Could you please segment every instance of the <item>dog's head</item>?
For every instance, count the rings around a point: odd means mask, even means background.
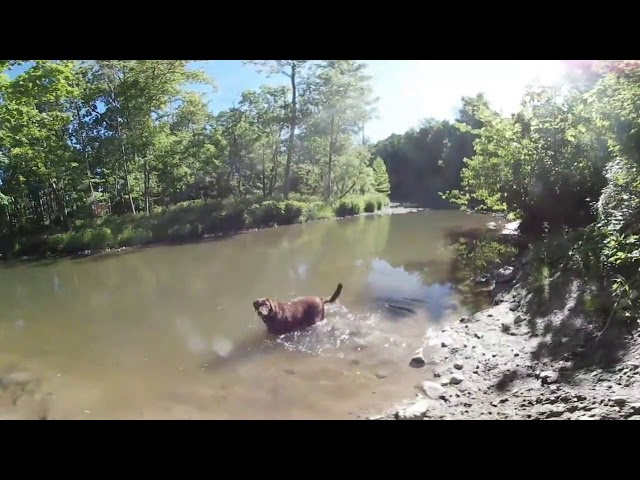
[[[274,310],[274,306],[272,301],[266,298],[261,298],[253,301],[253,306],[256,313],[265,321],[271,315]]]

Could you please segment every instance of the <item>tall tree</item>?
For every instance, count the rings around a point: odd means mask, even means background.
[[[270,76],[278,74],[283,75],[289,79],[290,85],[289,132],[283,186],[283,196],[288,199],[290,185],[291,165],[294,152],[296,130],[300,124],[300,114],[299,110],[300,96],[308,92],[308,83],[312,61],[308,60],[271,60],[267,61],[248,61],[247,63],[253,64],[257,66],[259,71],[266,72]]]

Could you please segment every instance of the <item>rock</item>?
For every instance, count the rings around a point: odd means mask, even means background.
[[[513,234],[517,233],[518,230],[520,225],[520,221],[515,220],[517,221],[510,222],[506,224],[503,228],[503,229],[502,233],[506,233]]]
[[[483,337],[483,335],[477,332],[475,333],[474,334],[475,338],[480,339],[484,338]]]
[[[627,406],[634,412],[639,413],[640,413],[640,403],[632,403]]]
[[[489,222],[486,224],[486,228],[490,230],[497,230],[498,227],[496,222]]]
[[[563,405],[557,405],[553,406],[548,410],[546,414],[546,418],[556,418],[562,416],[566,411],[566,407]]]
[[[434,382],[426,381],[422,383],[422,388],[425,394],[431,399],[436,400],[445,398],[446,389]]]
[[[449,379],[447,378],[442,378],[441,382],[440,380],[440,385],[444,387],[444,386],[448,386],[450,383]]]
[[[448,344],[447,343],[443,341],[442,343],[441,341],[441,347],[443,348],[447,348],[448,346]]]
[[[619,395],[611,398],[611,401],[617,405],[624,405],[628,400],[629,399],[625,396]]]
[[[414,355],[410,361],[409,364],[411,367],[418,368],[424,367],[426,365],[426,361],[421,350],[416,351]]]
[[[497,282],[503,283],[512,281],[515,277],[515,269],[510,266],[505,266],[498,270],[495,276],[496,283]]]
[[[462,370],[464,366],[462,362],[455,362],[453,365],[455,369],[460,370]]]
[[[412,420],[421,419],[424,417],[428,410],[430,403],[429,399],[421,399],[412,404],[407,407],[397,411],[395,414],[395,418],[398,420]]]
[[[15,372],[0,377],[0,387],[20,386],[24,386],[30,383],[34,380],[33,376],[27,372]]]
[[[462,375],[458,374],[454,374],[450,376],[449,381],[452,385],[457,385],[461,384],[464,380],[464,378]]]
[[[464,316],[459,319],[460,323],[466,324],[471,322],[472,321],[470,317],[466,316]]]
[[[539,377],[541,380],[543,384],[550,384],[555,383],[558,379],[558,373],[551,371],[547,371],[540,373]]]
[[[521,315],[516,315],[516,316],[513,321],[516,325],[521,323],[525,321],[525,318]]]
[[[376,378],[380,379],[384,379],[388,377],[388,373],[384,371],[379,371],[375,373]]]
[[[510,311],[516,311],[521,306],[518,303],[514,302],[512,302],[509,306]]]

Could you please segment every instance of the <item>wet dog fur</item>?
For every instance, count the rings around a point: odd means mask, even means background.
[[[253,302],[253,307],[258,316],[262,319],[266,326],[269,333],[276,335],[282,335],[307,328],[325,319],[325,304],[335,302],[341,293],[343,286],[340,282],[331,297],[327,298],[313,296],[305,297],[289,302],[285,303],[266,298],[262,298],[258,299]]]

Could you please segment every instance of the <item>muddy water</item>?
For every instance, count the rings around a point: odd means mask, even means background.
[[[282,227],[194,245],[165,246],[75,260],[0,266],[0,418],[34,418],[44,410],[49,418],[196,419],[346,419],[373,414],[403,398],[425,378],[425,370],[408,367],[410,356],[421,344],[426,328],[465,313],[449,282],[451,253],[444,238],[448,230],[484,225],[488,218],[455,211],[425,211],[400,215],[375,216]],[[304,295],[330,295],[339,281],[345,285],[339,301],[328,308],[327,321],[308,331],[276,339],[266,336],[263,324],[252,311],[252,299],[267,296],[282,300]]]

